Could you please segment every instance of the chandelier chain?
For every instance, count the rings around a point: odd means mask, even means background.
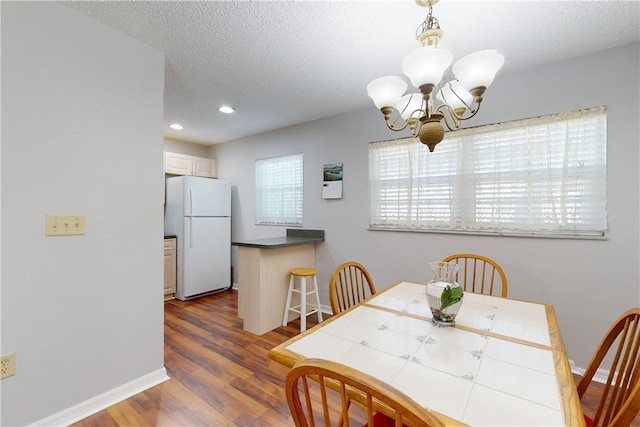
[[[439,21],[432,13],[432,6],[429,6],[428,14],[425,20],[420,24],[416,30],[416,37],[418,37],[423,33],[431,29],[440,29]]]

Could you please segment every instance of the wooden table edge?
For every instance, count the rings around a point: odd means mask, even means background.
[[[580,400],[578,396],[577,391],[562,338],[553,306],[544,304],[547,316],[550,336],[552,341],[552,352],[556,369],[556,378],[558,381],[558,389],[566,424],[569,426],[576,426],[585,427],[586,423],[584,417]]]

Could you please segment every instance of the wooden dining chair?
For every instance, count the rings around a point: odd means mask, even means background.
[[[427,427],[431,426],[436,427],[444,426],[443,422],[434,414],[397,389],[369,375],[340,363],[319,359],[305,359],[295,365],[287,375],[285,388],[288,403],[296,427],[313,427],[317,424],[326,426],[341,425],[348,427],[353,424],[370,427],[417,426]]]
[[[369,273],[364,266],[356,262],[351,261],[339,265],[331,276],[329,290],[330,301],[333,314],[337,314],[347,309],[363,300],[369,296],[375,294],[376,290],[372,279]]]
[[[595,414],[584,415],[588,426],[628,427],[640,410],[640,307],[629,310],[616,320],[604,337],[597,349],[577,387],[578,396],[581,400],[592,383],[593,377],[600,367],[603,359],[612,360],[607,380],[602,386],[602,391]]]
[[[502,268],[496,262],[489,258],[481,255],[466,253],[460,253],[451,255],[443,259],[442,262],[452,262],[459,265],[459,269],[456,275],[456,280],[463,288],[467,292],[478,293],[503,297],[507,298],[507,278]]]

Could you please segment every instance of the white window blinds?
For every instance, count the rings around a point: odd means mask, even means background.
[[[258,160],[255,164],[256,206],[256,224],[276,224],[303,225],[303,154],[297,154],[284,156]]]
[[[606,213],[606,107],[590,109],[462,130],[448,133],[432,154],[414,138],[372,143],[369,149],[370,177],[370,227],[375,228],[429,230],[480,233],[555,236],[602,236],[607,228]]]

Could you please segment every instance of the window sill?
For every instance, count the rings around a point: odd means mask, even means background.
[[[407,232],[446,234],[466,235],[477,236],[502,237],[514,237],[558,239],[581,240],[592,240],[609,241],[608,235],[557,234],[530,233],[520,232],[495,232],[447,230],[417,229],[385,227],[369,227],[368,231],[384,231]]]

